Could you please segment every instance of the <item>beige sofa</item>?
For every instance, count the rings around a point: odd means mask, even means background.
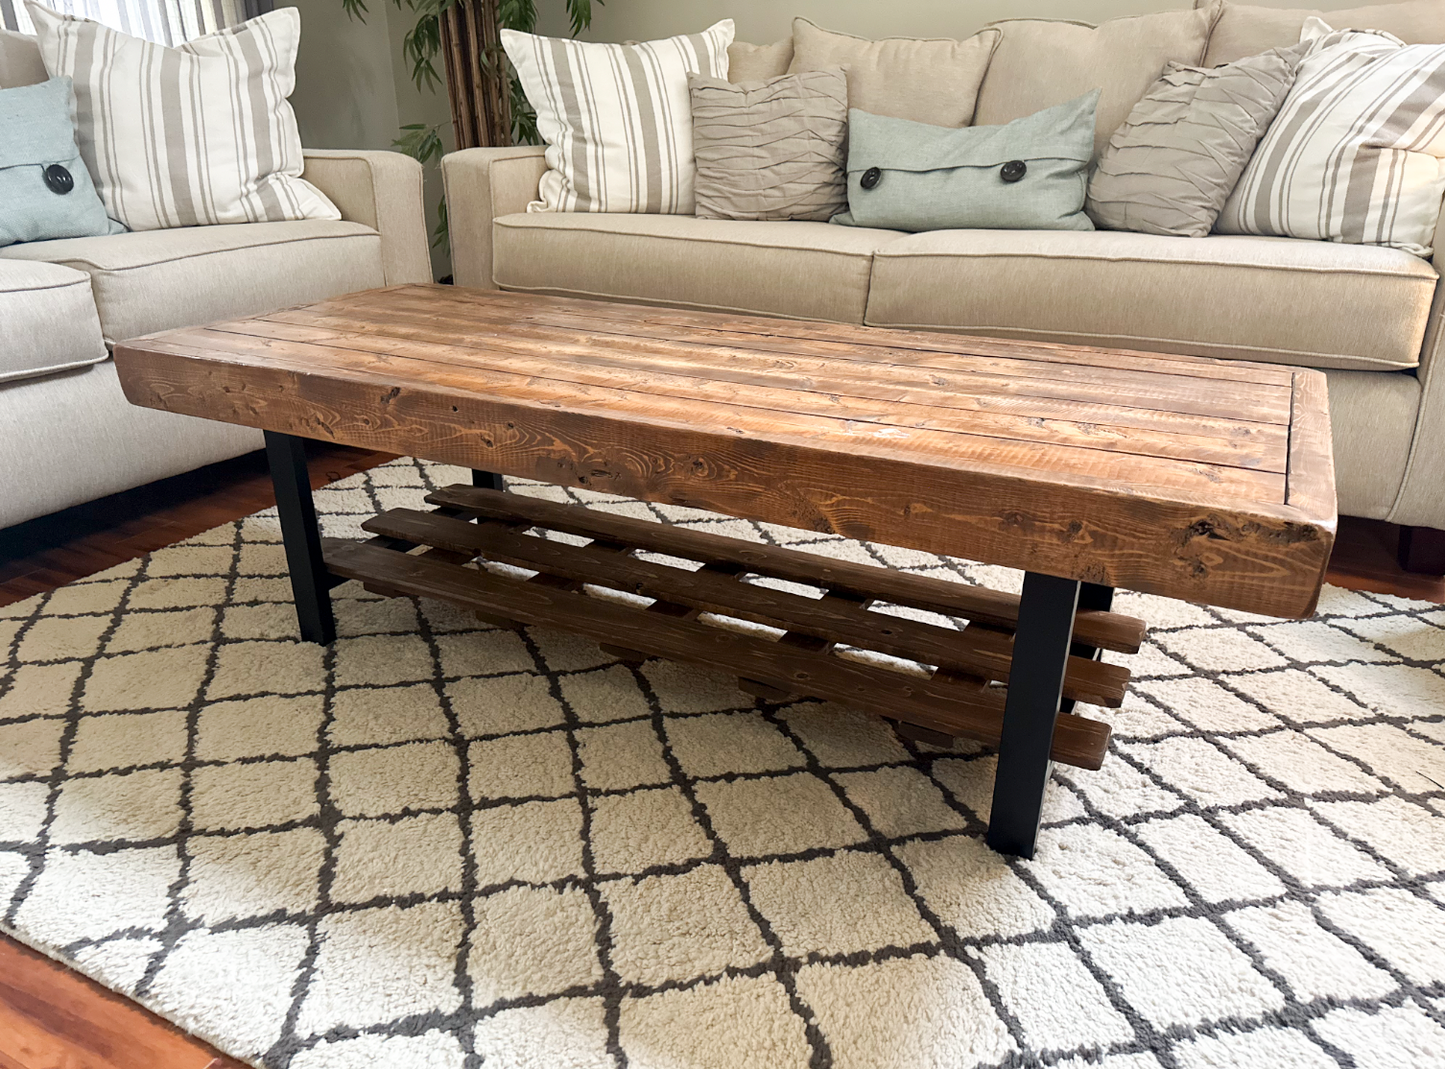
[[[443,160],[456,282],[465,285],[848,322],[1266,361],[1325,369],[1329,378],[1341,513],[1445,530],[1445,293],[1439,283],[1445,256],[1445,227],[1433,262],[1391,249],[1286,239],[1225,236],[1185,239],[1120,232],[942,231],[914,235],[806,222],[717,221],[678,216],[527,213],[545,166],[540,148],[468,149]],[[1076,23],[1018,19],[998,24],[1002,33],[980,91],[975,124],[1001,123],[1102,85],[1100,141],[1106,138],[1170,60],[1214,65],[1297,40],[1307,12],[1218,4],[1109,22],[1095,29]],[[1445,1],[1415,1],[1323,15],[1337,25],[1381,27],[1412,42],[1445,42]],[[734,45],[734,78],[786,72],[793,48],[787,40],[767,47]]]
[[[260,431],[132,407],[122,395],[108,352],[116,341],[159,330],[249,314],[386,284],[432,280],[418,163],[394,152],[307,151],[304,176],[329,196],[342,212],[343,220],[209,226],[20,244],[0,248],[0,528],[259,448]],[[0,89],[45,80],[45,71],[33,39],[0,29]]]

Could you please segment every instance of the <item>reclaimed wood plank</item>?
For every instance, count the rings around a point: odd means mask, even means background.
[[[1291,387],[1290,368],[1267,363],[1024,340],[999,339],[939,330],[916,330],[794,320],[750,314],[700,312],[635,303],[456,288],[442,294],[425,285],[408,285],[390,290],[398,307],[417,297],[440,309],[455,305],[469,315],[502,314],[514,320],[547,323],[586,321],[595,332],[620,327],[626,332],[640,325],[683,337],[711,332],[738,339],[737,344],[761,344],[775,339],[788,343],[805,342],[875,350],[887,349],[940,355],[988,356],[1037,362],[1135,369],[1143,367],[1196,378]],[[364,308],[366,300],[345,295],[310,307]]]
[[[1139,488],[1228,495],[1248,501],[1284,503],[1284,474],[1197,461],[1184,461],[1039,442],[1022,442],[955,432],[887,426],[848,417],[803,413],[789,406],[761,407],[722,401],[707,401],[493,369],[458,367],[426,360],[311,343],[274,341],[208,328],[176,331],[148,343],[151,349],[205,360],[218,373],[226,355],[242,366],[228,392],[235,393],[244,386],[267,388],[278,374],[311,374],[324,366],[330,387],[363,386],[404,375],[414,391],[483,393],[497,405],[513,405],[518,413],[499,426],[536,416],[539,408],[552,418],[622,419],[785,443],[832,443],[853,453],[954,465],[982,465],[1024,473],[1046,468],[1057,478],[1067,477]],[[380,397],[368,389],[366,410],[374,413]],[[494,465],[478,464],[485,469],[517,474]]]
[[[695,361],[693,352],[661,358],[651,353],[610,354],[582,340],[526,339],[515,329],[494,347],[480,348],[481,336],[474,332],[461,342],[423,341],[266,321],[247,324],[245,336],[404,356],[504,374],[560,378],[576,384],[701,401],[828,416],[895,427],[941,431],[1275,472],[1286,471],[1288,442],[1287,427],[1235,421],[1230,432],[1196,435],[1187,426],[1147,427],[1111,423],[1099,404],[1091,406],[1100,418],[1088,419],[1060,404],[1051,417],[997,410],[968,393],[947,391],[952,382],[942,376],[877,376],[865,378],[824,366],[800,370],[746,366],[746,359],[708,364]],[[973,390],[983,376],[974,375],[966,383]],[[1115,404],[1110,412],[1138,412]],[[1011,382],[995,375],[989,381]]]
[[[1239,420],[1238,395],[1243,394],[1250,398],[1253,421],[1284,425],[1288,422],[1290,385],[1224,383],[1159,372],[1142,375],[1136,371],[1065,364],[1039,364],[1025,360],[956,354],[941,363],[920,361],[907,352],[838,346],[821,355],[790,348],[780,341],[773,350],[760,351],[774,361],[804,362],[826,356],[825,363],[837,373],[879,378],[885,369],[900,368],[926,381],[935,380],[959,392],[998,396],[1034,396],[1058,400],[1093,401],[1122,407]],[[369,315],[327,316],[316,310],[282,311],[262,319],[224,325],[237,333],[264,330],[263,324],[346,328],[369,337],[447,344],[448,332],[465,332],[469,340],[463,347],[475,351],[486,347],[487,325],[460,319],[449,323],[435,314],[409,314],[389,308]],[[658,348],[688,354],[705,368],[709,353],[740,364],[755,356],[749,350],[693,344],[674,339]],[[592,338],[592,345],[618,352],[640,351],[643,347],[637,338],[608,335]],[[497,322],[491,331],[513,345],[524,342],[526,333],[513,334],[505,322]]]

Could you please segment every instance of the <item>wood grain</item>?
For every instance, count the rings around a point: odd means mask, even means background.
[[[140,405],[662,502],[1272,615],[1300,616],[1312,613],[1334,536],[1334,495],[1323,379],[1317,372],[1243,363],[714,314],[438,287],[410,286],[348,296],[304,308],[123,343],[115,354],[127,396]]]

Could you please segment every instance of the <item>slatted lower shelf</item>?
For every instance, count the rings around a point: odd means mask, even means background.
[[[327,569],[386,594],[434,597],[470,609],[489,622],[553,626],[588,636],[625,660],[657,655],[733,674],[746,691],[774,699],[805,696],[832,700],[946,736],[961,736],[996,745],[1000,735],[1019,599],[998,592],[496,491],[456,485],[429,495],[434,511],[391,509],[362,525],[376,537],[367,542],[326,541]],[[1108,743],[1109,725],[1072,714],[1060,715],[1052,749],[1054,761],[1091,769],[1100,767]],[[1066,675],[1065,697],[1117,708],[1128,684],[1129,670],[1084,657],[1071,657]],[[1115,613],[1081,612],[1076,621],[1076,640],[1099,648],[1136,652],[1143,637],[1143,622]],[[937,612],[968,621],[962,631],[870,609],[877,602]],[[748,581],[753,576],[815,587],[815,597]],[[779,639],[720,624],[741,620],[783,631]],[[589,594],[589,586],[654,599],[648,604]],[[529,530],[561,532],[589,539],[584,546],[536,535]],[[702,565],[695,569],[637,556],[641,553],[680,558]],[[487,561],[527,570],[528,575],[476,566]]]

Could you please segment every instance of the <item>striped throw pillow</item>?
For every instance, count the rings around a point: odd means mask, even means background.
[[[34,3],[27,4],[50,76],[70,76],[76,93],[79,148],[109,215],[134,231],[195,225],[303,219],[340,219],[340,213],[320,191],[300,177],[303,166],[302,147],[290,103],[301,20],[296,8],[284,7],[223,31],[172,48],[132,36],[88,20],[62,15]]]
[[[549,211],[693,214],[695,165],[688,75],[727,79],[729,46],[734,36],[734,23],[728,18],[701,33],[637,44],[604,44],[543,37],[503,29],[502,41],[537,117],[537,128],[545,141],[548,170],[541,181],[539,199],[529,210]]]
[[[1215,228],[1219,233],[1271,235],[1390,247],[1429,257],[1445,190],[1445,45],[1407,45],[1387,34],[1363,31],[1334,31],[1311,19],[1320,35],[1299,67],[1295,84],[1226,203]]]

